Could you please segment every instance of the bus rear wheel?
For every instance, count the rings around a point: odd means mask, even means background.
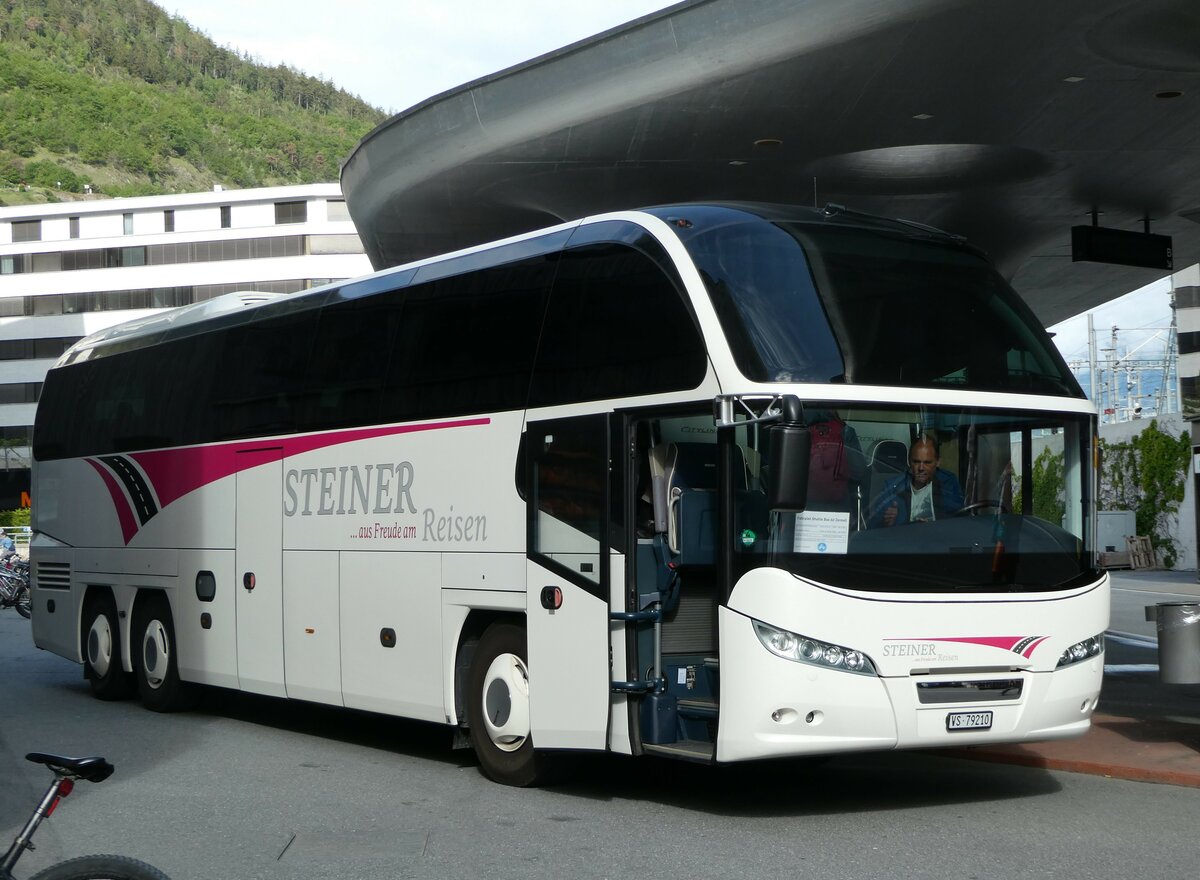
[[[85,605],[83,619],[85,628],[82,641],[82,649],[85,675],[95,696],[102,700],[118,700],[129,696],[132,690],[130,678],[122,667],[118,617],[115,602],[110,594],[105,593],[89,596]]]
[[[539,782],[544,757],[537,754],[533,747],[529,718],[529,687],[525,631],[520,626],[500,623],[491,625],[481,637],[473,656],[469,677],[467,713],[471,741],[484,773],[495,781],[512,786],[530,786]]]
[[[188,689],[178,676],[177,646],[169,604],[162,596],[152,596],[138,602],[135,610],[132,648],[138,691],[144,705],[153,711],[170,712],[188,708]]]

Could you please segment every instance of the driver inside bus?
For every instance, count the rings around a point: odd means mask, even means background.
[[[957,477],[949,471],[940,468],[939,448],[936,439],[926,434],[920,434],[909,450],[909,469],[887,483],[873,503],[868,519],[868,528],[888,527],[899,523],[932,521],[953,515],[963,507],[963,493]]]

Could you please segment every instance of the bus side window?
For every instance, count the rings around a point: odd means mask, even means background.
[[[530,480],[535,523],[531,536],[530,550],[564,566],[576,575],[594,583],[600,583],[600,553],[604,527],[607,452],[605,432],[596,425],[602,416],[540,423],[528,437]]]

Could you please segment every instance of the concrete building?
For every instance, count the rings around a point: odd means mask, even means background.
[[[371,269],[337,183],[306,185],[118,199],[92,200],[0,208],[0,510],[19,506],[28,487],[29,445],[36,404],[46,372],[69,346],[84,336],[122,322],[238,290],[291,293],[330,281],[365,274]]]

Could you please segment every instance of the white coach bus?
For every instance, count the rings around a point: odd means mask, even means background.
[[[756,205],[683,205],[603,215],[264,303],[219,299],[88,337],[65,354],[46,379],[34,433],[33,633],[37,645],[81,663],[97,697],[111,700],[134,690],[151,710],[179,709],[196,683],[439,722],[468,733],[484,773],[510,785],[536,783],[549,751],[588,750],[711,761],[1065,738],[1086,731],[1100,691],[1110,586],[1095,562],[1096,415],[1041,326],[977,250],[938,230],[846,212]],[[1034,509],[1035,488],[1058,506],[1053,516]]]

